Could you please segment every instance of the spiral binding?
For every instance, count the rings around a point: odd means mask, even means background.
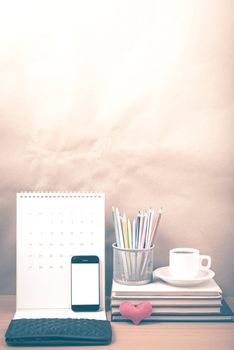
[[[45,191],[41,192],[33,191],[29,191],[25,192],[21,192],[17,193],[17,197],[22,198],[102,198],[104,195],[104,193],[100,192],[53,192],[49,192]]]

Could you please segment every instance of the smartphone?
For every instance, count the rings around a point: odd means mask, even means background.
[[[99,310],[100,306],[100,275],[99,260],[98,256],[90,255],[85,256],[73,256],[71,260],[71,307],[73,311],[95,311]]]

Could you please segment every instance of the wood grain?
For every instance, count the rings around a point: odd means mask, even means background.
[[[177,350],[175,349],[184,350],[234,350],[234,323],[185,323],[159,323],[141,324],[137,326],[129,323],[122,323],[112,322],[113,334],[113,343],[107,347],[114,350],[126,350]],[[7,349],[4,339],[5,332],[12,317],[15,311],[15,296],[0,296],[0,333],[1,337],[0,344],[0,350]],[[234,309],[234,296],[226,299],[230,306]],[[84,347],[88,350],[93,350],[97,347]],[[47,347],[43,347],[44,350],[52,348]],[[71,349],[77,349],[77,347],[68,347]],[[28,350],[31,348],[24,348]],[[59,349],[62,350],[61,346]]]

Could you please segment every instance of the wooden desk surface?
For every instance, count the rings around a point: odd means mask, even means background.
[[[105,347],[106,349],[117,350],[135,350],[139,349],[148,350],[174,350],[178,349],[195,350],[193,349],[202,350],[234,350],[234,323],[186,323],[158,323],[142,324],[138,326],[124,322],[118,323],[113,321],[112,325],[113,333],[113,341],[111,345]],[[15,312],[15,296],[0,296],[0,350],[7,349],[4,339],[5,332]],[[234,310],[234,297],[225,299]],[[104,348],[103,346],[99,347],[87,347],[82,349],[92,350]],[[66,349],[74,349],[78,347],[66,347]],[[44,350],[51,349],[51,347],[43,347]],[[28,347],[24,349],[31,350]],[[58,349],[63,350],[60,346]]]

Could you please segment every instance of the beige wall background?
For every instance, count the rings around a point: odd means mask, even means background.
[[[234,295],[234,244],[233,233],[234,219],[233,108],[234,104],[233,93],[234,39],[233,24],[234,2],[225,0],[153,1],[108,0],[64,1],[0,1],[0,162],[1,166],[0,185],[0,293],[15,293],[15,194],[19,191],[36,190],[64,191],[103,191],[106,195],[106,232],[107,294],[111,285],[112,263],[111,243],[115,240],[111,216],[111,205],[117,206],[131,218],[140,210],[152,206],[155,210],[162,206],[164,210],[156,243],[155,256],[155,267],[168,265],[168,249],[180,246],[197,247],[202,253],[212,255],[212,268],[216,273],[216,279],[226,295]]]

